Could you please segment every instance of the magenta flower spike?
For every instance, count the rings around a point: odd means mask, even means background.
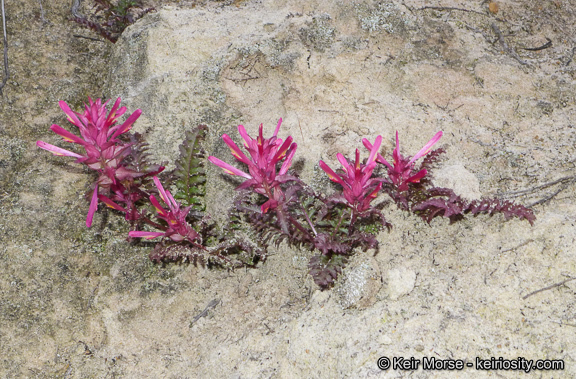
[[[190,211],[190,207],[180,209],[180,204],[176,202],[170,192],[165,190],[156,175],[153,179],[155,184],[159,191],[160,197],[169,209],[167,210],[161,205],[154,195],[150,195],[150,201],[157,211],[158,217],[167,222],[167,229],[163,232],[129,231],[129,237],[143,237],[147,239],[151,239],[159,237],[167,237],[176,242],[186,240],[194,244],[199,235],[186,221],[186,217]]]
[[[344,173],[340,174],[335,173],[322,159],[319,163],[320,167],[325,171],[331,180],[339,184],[343,187],[343,195],[351,207],[360,212],[364,211],[368,209],[372,200],[376,197],[383,184],[376,179],[370,178],[376,165],[376,157],[382,141],[382,137],[378,135],[373,146],[371,145],[369,157],[365,164],[360,164],[360,154],[358,149],[356,149],[354,166],[346,160],[342,154],[338,153],[337,158],[344,169]]]
[[[130,130],[132,126],[141,114],[141,109],[136,110],[123,124],[114,126],[118,118],[126,112],[126,107],[118,108],[121,100],[119,97],[108,114],[106,106],[108,102],[102,103],[100,98],[94,102],[89,97],[89,105],[86,105],[84,113],[73,112],[63,100],[58,103],[67,116],[69,122],[78,127],[81,137],[74,134],[57,125],[52,125],[51,130],[62,137],[65,141],[82,145],[86,152],[83,156],[38,140],[36,145],[55,154],[76,157],[78,163],[85,163],[94,169],[103,168],[108,165],[109,161],[116,159],[121,155],[127,146],[116,139],[121,134],[125,133]]]
[[[280,184],[296,178],[287,174],[297,147],[290,135],[285,141],[277,137],[282,121],[281,117],[273,134],[268,140],[263,137],[263,126],[260,124],[259,135],[255,138],[251,138],[247,133],[243,125],[238,125],[238,131],[243,139],[245,148],[249,154],[250,158],[240,149],[228,135],[224,134],[222,138],[229,147],[233,156],[239,161],[248,166],[248,173],[236,168],[229,164],[213,156],[207,158],[210,162],[222,168],[228,174],[244,177],[246,180],[236,190],[250,188],[269,199],[261,206],[261,212],[265,213],[270,209],[276,208],[284,199],[284,194],[280,188]],[[278,172],[276,167],[283,159],[284,161]]]
[[[388,162],[379,154],[377,156],[377,162],[385,165],[388,169],[388,174],[390,182],[397,187],[398,191],[404,191],[408,189],[408,183],[417,183],[427,174],[427,170],[423,169],[415,173],[413,173],[415,161],[426,155],[442,136],[444,132],[440,131],[435,134],[433,138],[415,155],[411,159],[403,157],[400,153],[400,147],[398,134],[398,130],[396,133],[396,147],[394,150],[392,155],[394,160],[392,165]],[[363,143],[366,148],[372,151],[373,146],[367,139],[363,139]]]
[[[103,104],[101,98],[94,101],[89,98],[89,104],[85,106],[84,113],[73,112],[65,101],[59,101],[60,108],[67,116],[68,121],[79,129],[80,137],[57,125],[52,125],[51,130],[62,137],[65,141],[81,145],[86,150],[84,154],[75,153],[47,143],[43,141],[37,141],[37,146],[60,156],[68,156],[76,158],[76,163],[82,163],[99,172],[100,176],[95,187],[86,221],[86,226],[91,227],[92,219],[98,205],[99,195],[98,197],[99,187],[109,187],[117,181],[140,176],[145,174],[129,170],[121,166],[121,161],[129,153],[131,144],[122,142],[117,139],[118,136],[129,131],[142,112],[138,109],[128,117],[124,123],[116,125],[117,119],[126,112],[126,107],[120,107],[121,98],[117,99],[109,113],[106,106],[108,101]]]

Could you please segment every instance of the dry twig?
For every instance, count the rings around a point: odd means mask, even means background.
[[[81,0],[74,0],[74,1],[71,8],[71,12],[75,18],[84,18],[84,16],[78,12],[78,8],[80,7]]]
[[[503,253],[507,252],[512,251],[519,248],[524,246],[534,241],[533,239],[529,239],[518,245],[514,247],[506,249],[501,251]]]
[[[197,321],[202,317],[205,317],[208,313],[209,310],[217,306],[220,302],[220,300],[218,299],[213,299],[205,308],[201,313],[194,317],[192,321],[190,323],[190,327]]]
[[[515,191],[505,193],[501,193],[498,195],[505,197],[512,198],[529,195],[534,193],[538,191],[552,186],[557,184],[562,183],[562,185],[558,190],[531,204],[527,207],[532,207],[532,206],[545,203],[551,200],[561,192],[565,190],[570,185],[576,182],[576,175],[572,175],[564,177],[558,179],[535,187],[523,190]]]
[[[42,3],[42,0],[39,0],[40,12],[40,17],[43,25],[47,23],[47,20],[45,18],[45,14]]]
[[[82,38],[94,41],[100,42],[104,42],[105,41],[96,38],[90,37],[74,34],[73,33],[73,37],[78,38]]]
[[[570,65],[570,62],[571,64],[573,58],[576,51],[576,47],[573,47],[571,51],[571,53],[569,58],[564,65],[566,66]]]
[[[421,8],[418,8],[418,10],[424,10],[428,9],[432,10],[449,11],[461,11],[465,12],[474,13],[486,16],[486,14],[478,11],[461,8],[453,7],[430,6],[429,6],[425,6]]]
[[[522,48],[523,50],[532,51],[537,51],[549,48],[550,47],[552,47],[552,40],[546,37],[547,42],[544,44],[538,47],[532,48]]]
[[[564,285],[564,284],[573,280],[576,280],[576,277],[569,277],[569,278],[561,282],[557,283],[551,285],[532,292],[522,297],[523,301],[524,300],[531,296],[541,292],[549,290]]]
[[[7,40],[6,22],[4,0],[1,0],[1,4],[0,2],[2,14],[3,34],[4,56],[4,76],[1,84],[0,85],[0,95],[2,92],[2,90],[6,84],[9,77],[10,76],[8,66]]]
[[[514,50],[510,48],[506,42],[502,33],[498,27],[495,23],[492,23],[491,26],[493,30],[496,34],[498,38],[498,40],[503,49],[507,52],[522,65],[529,65],[529,63],[520,58],[520,56]]]

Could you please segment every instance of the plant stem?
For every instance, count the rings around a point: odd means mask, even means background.
[[[308,230],[303,227],[300,223],[289,215],[288,214],[288,218],[291,223],[299,230],[309,237],[309,239],[313,240],[313,238],[311,238],[311,236]],[[316,237],[316,234],[315,235]]]
[[[164,226],[155,222],[144,216],[142,218],[143,221],[152,226],[163,231],[166,231],[167,229],[168,228]]]
[[[311,221],[308,214],[300,201],[298,201],[298,202],[300,206],[301,207],[306,219],[312,230],[314,234],[314,236],[317,236],[317,233],[314,227],[314,226]]]
[[[352,208],[351,213],[351,218],[349,227],[348,232],[349,235],[353,234],[352,233],[353,227],[357,218],[357,213],[354,208]]]
[[[344,216],[346,212],[344,210],[340,219],[337,225],[332,234],[332,237],[336,236],[335,235],[339,230],[341,224],[343,220]]]
[[[0,95],[2,92],[2,90],[10,76],[8,65],[7,41],[6,20],[5,13],[4,0],[0,0],[1,1],[0,6],[1,4],[2,18],[3,34],[4,56],[4,77],[0,85]]]

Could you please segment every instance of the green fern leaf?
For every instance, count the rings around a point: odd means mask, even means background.
[[[186,206],[191,206],[193,211],[202,212],[206,209],[204,202],[206,177],[204,168],[205,154],[201,144],[205,137],[207,128],[204,124],[199,126],[187,132],[184,142],[180,147],[180,156],[176,162],[176,168],[174,172],[176,179],[175,183],[178,190],[174,197]]]

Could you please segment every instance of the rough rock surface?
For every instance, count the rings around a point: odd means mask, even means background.
[[[186,129],[200,123],[208,124],[210,153],[233,161],[219,135],[226,132],[235,138],[239,122],[253,134],[261,122],[269,132],[282,116],[281,136],[292,135],[299,145],[298,166],[302,177],[328,192],[331,186],[316,165],[319,158],[336,167],[336,152],[351,155],[364,138],[384,137],[383,149],[388,155],[394,147],[394,133],[398,129],[404,154],[416,153],[438,129],[445,133],[440,145],[447,151],[444,167],[462,167],[479,181],[479,190],[485,197],[537,188],[517,201],[530,204],[563,187],[554,199],[534,207],[538,218],[534,225],[497,216],[471,218],[453,225],[436,218],[431,226],[390,206],[384,212],[395,228],[380,235],[381,251],[350,266],[349,283],[343,281],[338,290],[319,292],[306,271],[310,253],[280,246],[260,268],[230,272],[183,265],[155,266],[148,261],[147,248],[126,243],[127,228],[120,215],[99,212],[90,231],[82,227],[88,205],[83,197],[90,179],[74,164],[35,150],[32,142],[40,137],[55,144],[47,131],[50,123],[66,124],[55,103],[59,98],[79,104],[92,83],[76,83],[72,75],[33,100],[43,104],[33,107],[26,102],[27,91],[14,85],[3,94],[3,119],[7,124],[0,153],[2,181],[0,283],[2,376],[8,377],[398,377],[407,373],[395,369],[382,373],[375,364],[378,357],[491,358],[564,359],[566,366],[561,375],[576,376],[576,280],[533,294],[532,292],[576,276],[574,183],[566,180],[542,189],[542,184],[573,175],[575,131],[574,32],[576,8],[564,1],[533,3],[501,0],[498,13],[489,13],[487,4],[450,1],[317,1],[293,0],[163,7],[128,28],[112,50],[104,93],[108,97],[121,96],[129,110],[144,109],[135,129],[146,134],[156,160],[173,160]],[[230,203],[234,187],[215,169],[209,171],[209,211],[217,218]],[[518,377],[515,371],[479,372],[469,368],[461,375]],[[448,372],[419,370],[414,377],[446,377]],[[71,48],[80,60],[90,44]],[[21,73],[21,81],[32,88],[33,76]],[[541,46],[551,38],[552,47],[534,51],[522,49]],[[26,133],[15,129],[16,122],[30,123]],[[48,56],[44,64],[63,75]],[[77,61],[68,58],[65,66],[74,71]],[[372,281],[370,287],[361,286],[362,278]],[[76,88],[61,95],[63,85]],[[14,111],[27,106],[35,113]],[[378,275],[383,285],[373,284]]]

